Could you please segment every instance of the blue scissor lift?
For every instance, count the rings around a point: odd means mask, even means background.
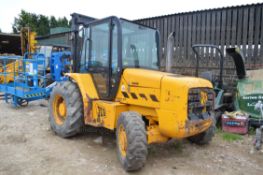
[[[0,84],[0,90],[3,94],[3,97],[7,103],[12,103],[15,107],[19,106],[23,106],[28,104],[28,102],[40,99],[43,99],[48,97],[52,89],[52,85],[46,86],[45,56],[42,54],[25,54],[23,58],[19,57],[5,56],[0,57],[1,62],[4,70],[0,75],[4,75],[4,83]],[[6,70],[6,65],[11,62],[14,66],[13,72],[11,72]],[[13,76],[13,82],[6,82],[7,76]],[[40,80],[44,81],[44,86],[40,87],[39,84]],[[19,62],[19,66],[17,70],[15,67],[17,62]]]

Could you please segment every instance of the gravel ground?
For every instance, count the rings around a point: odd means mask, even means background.
[[[48,110],[46,106],[47,102],[45,101],[30,103],[28,107],[15,109],[10,105],[0,101],[0,174],[6,175],[43,174],[73,174],[84,175],[93,173],[100,174],[128,174],[122,168],[117,159],[114,133],[93,129],[85,133],[69,139],[63,139],[55,135],[50,129],[48,118]],[[261,151],[257,152],[253,150],[252,142],[253,138],[245,135],[242,141],[226,142],[218,133],[214,138],[210,145],[204,146],[198,146],[187,141],[177,141],[173,140],[165,144],[150,145],[148,159],[145,167],[142,170],[131,174],[166,174],[189,175],[223,174],[240,175],[244,174],[259,175],[263,175],[263,154]]]

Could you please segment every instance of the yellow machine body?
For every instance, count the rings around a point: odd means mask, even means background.
[[[134,171],[144,167],[148,152],[147,144],[167,142],[170,138],[181,139],[186,138],[193,143],[200,144],[208,144],[214,135],[215,128],[214,115],[214,92],[211,82],[201,78],[189,77],[160,71],[160,40],[158,31],[154,29],[112,16],[100,20],[96,20],[74,13],[72,21],[74,31],[72,46],[73,73],[68,73],[65,81],[59,82],[54,86],[49,99],[49,119],[52,130],[61,137],[70,137],[80,133],[84,125],[106,128],[116,133],[117,155],[125,171]],[[80,26],[84,26],[82,32],[78,32]],[[82,33],[82,39],[78,36]]]
[[[23,27],[25,28],[22,28],[20,32],[21,44],[21,51],[23,56],[26,53],[30,54],[35,52],[36,50],[36,46],[37,42],[35,38],[36,38],[36,32],[30,31],[32,30],[28,27]]]
[[[209,128],[212,123],[212,119],[210,118],[202,120],[188,120],[188,105],[188,98],[189,90],[193,88],[208,89],[212,89],[212,84],[208,81],[204,79],[192,77],[188,77],[174,74],[157,71],[132,68],[128,68],[124,70],[119,83],[117,95],[114,101],[108,101],[100,100],[94,83],[90,74],[70,73],[66,75],[71,78],[78,86],[82,95],[85,124],[100,127],[104,127],[113,130],[116,128],[116,124],[121,112],[130,111],[135,111],[141,114],[148,122],[147,129],[148,143],[164,142],[171,138],[178,138],[178,139],[192,136],[203,132]],[[200,103],[205,103],[208,99],[205,91],[202,98],[200,98]],[[205,108],[203,110],[205,113]]]
[[[22,62],[18,60],[17,61],[6,64],[6,66],[5,68],[3,64],[0,68],[0,84],[5,83],[13,82],[14,81],[14,77],[17,73],[18,72],[20,67],[22,64]],[[5,74],[2,73],[6,72],[5,73]]]

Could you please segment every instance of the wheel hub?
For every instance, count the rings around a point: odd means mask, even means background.
[[[126,156],[127,146],[127,139],[126,132],[122,124],[119,128],[119,135],[118,133],[119,141],[119,148],[122,156],[124,157]]]
[[[65,101],[63,97],[59,95],[56,95],[53,102],[53,115],[55,119],[55,121],[58,125],[62,125],[64,122],[66,118],[67,114],[66,102]]]
[[[60,103],[59,106],[59,112],[60,116],[64,117],[66,114],[66,107],[64,102],[62,103]]]

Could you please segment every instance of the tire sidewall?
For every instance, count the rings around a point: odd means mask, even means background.
[[[70,117],[69,111],[71,110],[67,109],[70,108],[70,102],[69,98],[70,98],[66,93],[65,95],[65,91],[61,90],[61,83],[59,83],[53,88],[52,93],[49,100],[50,100],[49,105],[49,118],[50,124],[53,130],[58,134],[63,136],[65,134],[63,134],[64,132],[63,131],[67,129],[68,123],[71,121],[67,119]],[[59,95],[65,100],[67,108],[66,110],[66,118],[62,125],[59,125],[57,124],[53,115],[54,114],[53,107],[53,103],[54,99],[57,94],[58,95]],[[55,96],[54,94],[56,94]]]
[[[120,117],[118,118],[116,131],[117,145],[117,154],[120,161],[126,171],[135,171],[141,169],[145,164],[145,160],[146,162],[148,152],[147,143],[147,137],[145,129],[145,124],[143,120],[142,121],[142,117],[139,113],[131,111],[127,111],[120,114]],[[119,129],[121,125],[124,127],[127,141],[126,156],[122,156],[119,141]]]

